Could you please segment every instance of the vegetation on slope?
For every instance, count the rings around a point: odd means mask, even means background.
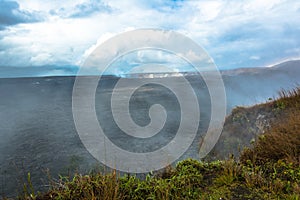
[[[253,111],[262,113],[262,111],[273,119],[268,121],[268,126],[264,127],[264,134],[257,137],[252,146],[243,150],[239,160],[235,160],[233,156],[224,161],[202,162],[190,159],[179,162],[175,167],[169,167],[163,172],[154,174],[150,174],[143,180],[131,175],[119,176],[114,172],[105,175],[98,172],[87,175],[76,174],[72,177],[67,178],[63,177],[58,181],[52,181],[51,187],[48,192],[36,195],[30,185],[30,177],[28,177],[28,183],[24,185],[24,191],[20,199],[121,199],[136,199],[290,199],[296,200],[300,199],[300,87],[290,92],[282,92],[280,99],[246,109],[239,108],[241,112],[234,111],[232,115],[226,120],[233,120],[237,113],[244,113],[246,117],[250,117],[249,111]],[[239,118],[248,121],[245,117]]]
[[[250,147],[255,141],[259,139],[262,134],[278,132],[284,132],[280,129],[286,129],[289,134],[290,138],[299,137],[297,133],[297,123],[299,123],[300,103],[300,87],[290,91],[283,91],[279,93],[279,98],[275,100],[269,99],[267,103],[256,105],[248,108],[240,107],[235,108],[232,112],[226,119],[222,134],[215,147],[210,153],[207,160],[225,159],[231,154],[238,158],[244,148],[245,147]],[[284,140],[273,138],[277,143]],[[281,148],[279,144],[274,146]]]
[[[125,176],[119,177],[114,173],[103,175],[99,173],[95,174],[85,175],[76,174],[72,179],[63,179],[56,183],[46,194],[40,194],[36,196],[31,193],[26,192],[22,195],[22,199],[124,199],[128,200],[137,199],[224,199],[299,199],[300,191],[300,169],[299,164],[280,160],[273,162],[267,162],[262,165],[257,165],[248,160],[245,162],[237,162],[232,159],[207,163],[200,162],[192,159],[188,159],[178,163],[176,167],[168,169],[166,172],[154,176],[148,175],[144,181],[134,176]]]
[[[246,160],[250,159],[257,164],[263,164],[267,161],[276,161],[282,159],[286,160],[286,161],[299,164],[300,160],[300,88],[289,92],[281,92],[281,98],[272,103],[274,108],[274,105],[281,106],[280,118],[277,118],[272,124],[270,129],[265,134],[258,137],[258,141],[254,144],[254,148],[250,149],[246,148],[241,156],[241,160]]]

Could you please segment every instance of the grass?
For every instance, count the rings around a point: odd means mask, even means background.
[[[114,172],[104,175],[99,173],[86,175],[75,174],[74,178],[63,178],[46,193],[34,195],[30,190],[19,199],[92,199],[122,199],[126,200],[137,199],[295,199],[299,199],[300,191],[300,165],[282,160],[271,162],[267,162],[263,165],[258,165],[248,160],[246,163],[235,161],[232,157],[224,161],[218,161],[205,163],[195,160],[189,159],[179,162],[174,168],[170,168],[163,172],[153,175],[147,175],[146,179],[142,180],[133,175],[119,176]]]
[[[236,107],[228,117],[226,118],[222,134],[218,142],[214,148],[210,153],[209,156],[212,160],[219,159],[226,159],[230,154],[234,154],[238,158],[244,147],[251,147],[253,143],[259,139],[261,134],[268,135],[267,133],[270,133],[270,129],[272,129],[272,135],[274,135],[273,142],[280,142],[285,140],[275,137],[282,137],[279,133],[275,135],[275,132],[279,132],[284,133],[280,129],[286,129],[289,134],[290,140],[300,135],[296,132],[299,125],[300,101],[300,87],[288,91],[283,90],[279,93],[279,97],[275,100],[269,101],[263,104],[259,104],[251,107]],[[271,141],[271,138],[267,141]],[[277,145],[276,147],[281,145]]]
[[[285,111],[280,113],[281,117],[276,119],[272,124],[270,129],[268,129],[265,134],[260,136],[252,149],[246,149],[241,156],[241,161],[250,160],[256,163],[262,163],[269,161],[274,161],[278,160],[283,159],[287,161],[295,163],[300,164],[300,87],[291,91],[282,91],[280,94],[280,98],[271,103],[271,106],[275,113],[279,109]]]
[[[48,192],[44,193],[35,193],[30,180],[30,174],[28,174],[28,183],[24,184],[24,190],[19,199],[38,199],[42,200],[55,199],[122,199],[126,200],[143,199],[251,199],[277,199],[300,200],[300,194],[300,88],[290,91],[283,91],[279,99],[249,108],[239,108],[233,112],[230,119],[235,123],[239,123],[244,120],[251,124],[251,115],[247,112],[254,111],[268,111],[273,118],[272,122],[265,130],[264,134],[259,136],[249,148],[244,149],[241,153],[240,158],[236,160],[233,156],[221,161],[203,162],[195,160],[189,159],[178,162],[175,167],[168,166],[164,171],[153,174],[148,174],[145,179],[140,179],[133,175],[128,175],[120,176],[114,171],[107,174],[103,174],[99,172],[92,173],[87,175],[75,174],[71,177],[62,177],[57,181],[51,181],[51,186]]]

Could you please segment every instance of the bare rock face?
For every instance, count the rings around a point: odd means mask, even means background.
[[[250,107],[236,107],[232,112],[227,118],[224,126],[223,131],[218,142],[210,153],[207,159],[210,160],[221,159],[225,159],[229,156],[233,154],[237,159],[240,153],[245,147],[249,147],[261,135],[268,131],[274,124],[282,122],[286,115],[294,109],[291,107],[283,106],[280,101],[276,100],[260,104]]]

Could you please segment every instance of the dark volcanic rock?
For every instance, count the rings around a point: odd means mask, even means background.
[[[41,190],[47,189],[47,177],[44,170],[48,169],[55,179],[60,174],[66,175],[77,168],[80,172],[87,172],[99,164],[88,152],[81,142],[75,128],[72,112],[72,93],[75,77],[43,77],[41,78],[0,78],[0,153],[0,195],[14,196],[19,182],[23,182],[29,171],[36,189]],[[167,144],[176,134],[180,118],[180,107],[173,93],[166,88],[151,84],[139,88],[131,99],[130,110],[133,120],[142,127],[149,123],[148,111],[151,105],[158,103],[164,106],[168,114],[166,125],[160,133],[147,141],[132,139],[119,130],[113,119],[110,107],[110,97],[118,78],[114,77],[105,77],[98,88],[96,95],[96,109],[99,122],[110,139],[117,145],[130,151],[143,152],[159,148]],[[281,88],[291,88],[300,82],[300,69],[299,60],[272,68],[255,70],[227,71],[223,76],[227,98],[227,113],[230,113],[233,108],[239,105],[251,105],[267,101],[269,97],[273,98]],[[201,111],[198,134],[195,140],[189,149],[180,159],[189,157],[198,158],[199,142],[200,138],[206,131],[210,117],[210,99],[207,87],[200,77],[193,74],[186,75],[194,89],[198,99]],[[257,120],[263,120],[267,116],[256,115]],[[176,76],[167,78],[176,80]]]

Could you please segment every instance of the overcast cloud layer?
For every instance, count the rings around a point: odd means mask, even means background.
[[[84,0],[67,0],[63,1],[55,0],[22,0],[12,1],[0,0],[0,76],[14,76],[14,67],[22,67],[27,75],[66,75],[74,73],[74,69],[79,66],[96,45],[119,33],[138,28],[158,28],[175,30],[193,39],[211,55],[219,69],[228,69],[244,67],[260,67],[290,59],[300,59],[300,2],[292,0],[268,0],[232,1],[222,0],[192,1],[134,0],[130,1],[118,0],[110,1]],[[174,58],[167,54],[161,59],[162,52],[147,52],[136,52],[136,56],[131,55],[119,60],[116,66],[120,67],[119,71],[114,69],[114,73],[123,73],[130,66],[136,66],[138,62],[154,62],[159,54],[159,62],[165,58],[167,62],[174,63]],[[15,76],[22,76],[22,69],[20,73]]]

